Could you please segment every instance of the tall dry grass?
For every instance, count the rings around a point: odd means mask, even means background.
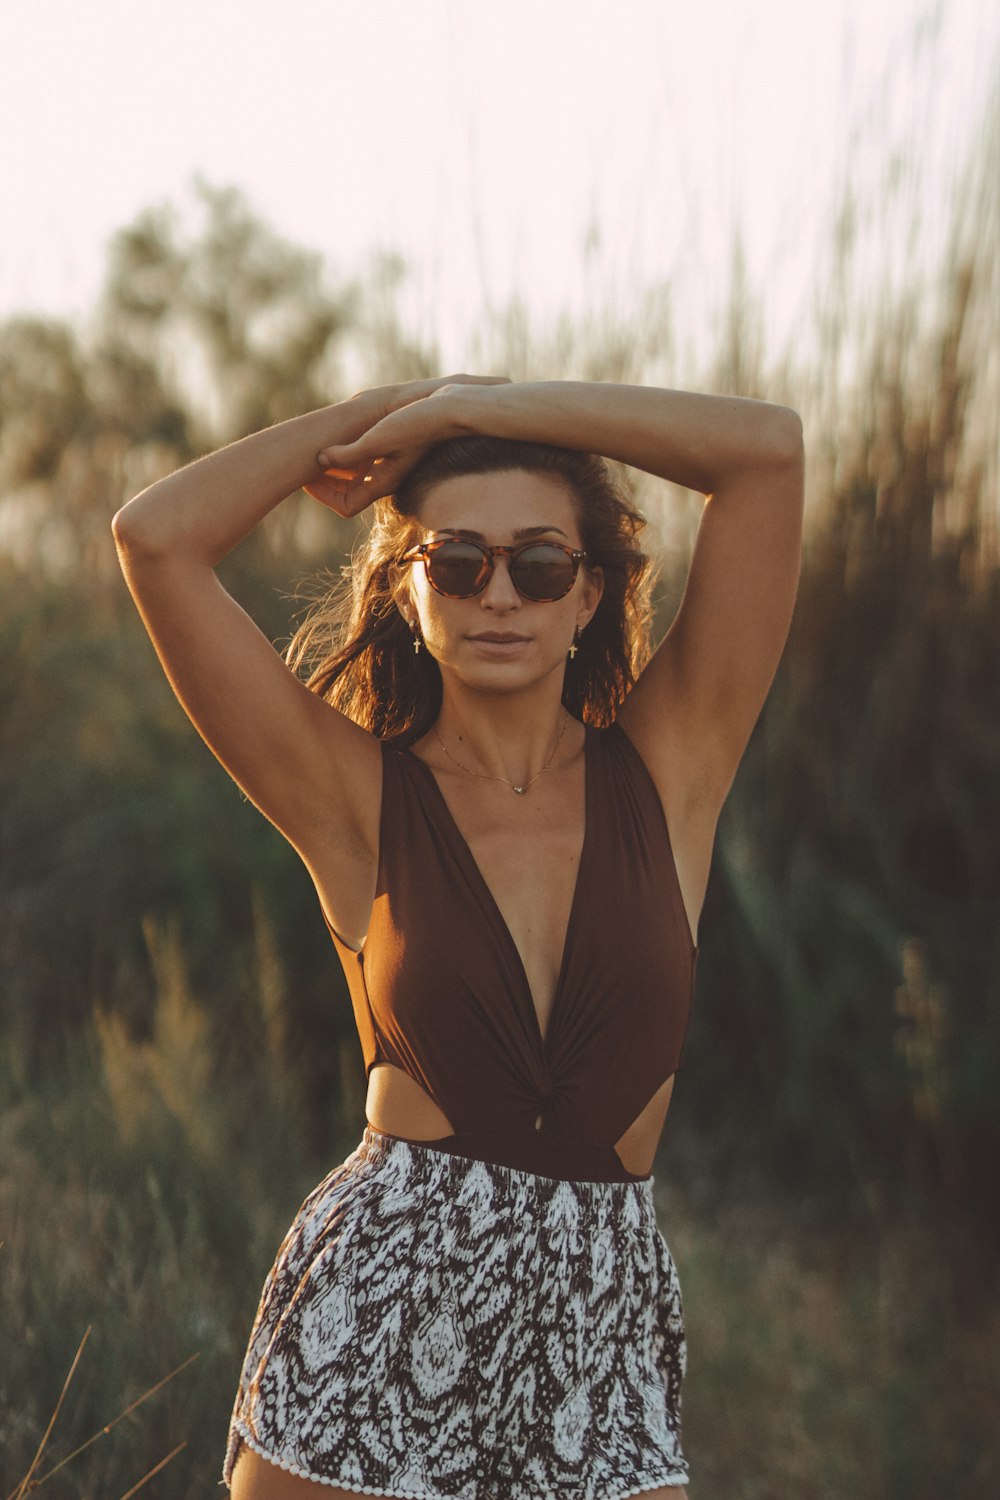
[[[44,1070],[29,1075],[21,1052],[7,1041],[0,1048],[0,1222],[4,1234],[0,1254],[0,1492],[27,1474],[80,1338],[92,1329],[38,1471],[41,1476],[187,1360],[199,1359],[68,1466],[53,1493],[121,1494],[149,1470],[153,1453],[188,1444],[183,1475],[158,1477],[156,1494],[194,1495],[217,1480],[218,1449],[252,1308],[275,1247],[316,1172],[297,1125],[280,1041],[284,1022],[276,961],[263,965],[254,1023],[273,1042],[257,1051],[255,1067],[234,1079],[210,1034],[204,1005],[192,991],[177,930],[150,918],[144,927],[155,974],[150,1038],[134,1038],[121,1018],[97,1008],[88,1031],[51,1052]],[[264,906],[256,905],[259,950],[274,953],[274,940]]]
[[[4,1049],[5,1107],[0,1145],[0,1221],[5,1225],[0,1300],[5,1355],[0,1376],[0,1487],[5,1495],[28,1471],[83,1332],[92,1328],[36,1474],[42,1479],[109,1422],[112,1427],[53,1476],[52,1494],[123,1495],[163,1457],[184,1445],[177,1461],[158,1472],[152,1494],[188,1500],[214,1492],[235,1378],[260,1284],[291,1214],[319,1176],[353,1147],[363,1121],[346,1119],[322,1161],[294,1137],[275,1147],[288,1123],[267,1079],[274,1065],[262,1048],[258,1074],[220,1092],[212,1109],[197,1108],[226,1069],[203,1026],[173,1019],[197,1013],[200,1002],[180,984],[177,940],[159,931],[172,961],[160,971],[154,1040],[140,1044],[97,1018],[88,1038],[30,1083]],[[700,1205],[671,1173],[668,1157],[657,1169],[657,1211],[681,1272],[690,1354],[684,1402],[686,1444],[696,1477],[691,1494],[724,1494],[738,1500],[854,1500],[951,1495],[977,1500],[995,1488],[996,1353],[1000,1319],[994,1302],[967,1317],[929,1227],[899,1219],[816,1227],[748,1192],[711,1211]],[[139,1074],[144,1110],[122,1102],[122,1082]]]

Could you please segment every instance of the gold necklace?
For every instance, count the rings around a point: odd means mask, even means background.
[[[436,724],[433,726],[436,737],[447,758],[466,774],[483,779],[492,779],[504,781],[518,795],[524,795],[538,778],[548,770],[559,746],[569,718],[569,714],[565,714],[553,748],[542,768],[526,783],[519,785],[502,776],[474,771],[464,766],[451,754],[441,737]]]

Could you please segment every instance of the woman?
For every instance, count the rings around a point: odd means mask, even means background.
[[[286,1500],[317,1493],[474,1500],[684,1495],[678,1409],[685,1354],[677,1274],[653,1212],[651,1165],[667,1111],[688,1016],[697,932],[717,818],[778,662],[792,613],[799,563],[803,479],[801,429],[794,412],[761,402],[607,384],[501,382],[458,377],[374,390],[247,438],[150,487],[115,516],[115,535],[129,585],[177,696],[216,756],[307,863],[350,984],[369,1082],[363,1140],[302,1205],[267,1281],[243,1369],[224,1472],[235,1500]],[[212,569],[267,512],[300,486],[345,516],[380,500],[368,544],[353,566],[354,606],[345,634],[304,686],[219,584]],[[665,639],[643,665],[646,565],[634,538],[640,525],[595,453],[708,494],[682,606]],[[298,666],[329,634],[321,616],[290,653]]]

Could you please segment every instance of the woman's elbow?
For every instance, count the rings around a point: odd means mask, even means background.
[[[804,454],[803,424],[799,413],[790,407],[775,404],[771,409],[772,413],[769,434],[769,444],[773,450],[775,461],[781,466],[804,466]]]
[[[167,539],[162,535],[163,527],[157,523],[161,508],[154,500],[150,504],[151,492],[156,486],[152,486],[127,502],[112,516],[111,529],[119,553],[152,554],[162,549]]]

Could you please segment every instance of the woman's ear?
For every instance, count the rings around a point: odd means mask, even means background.
[[[603,570],[599,567],[585,567],[583,574],[583,586],[577,618],[578,628],[583,629],[596,612],[604,591],[604,579]]]
[[[411,629],[416,617],[416,611],[409,585],[409,569],[404,569],[393,562],[389,565],[387,580],[393,604]]]
[[[394,599],[395,606],[411,634],[414,652],[418,654],[424,644],[417,607],[405,583],[400,586]]]

